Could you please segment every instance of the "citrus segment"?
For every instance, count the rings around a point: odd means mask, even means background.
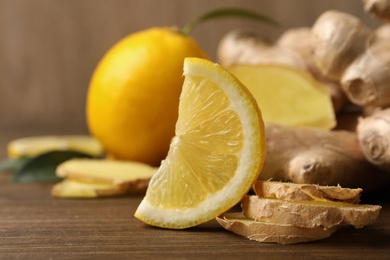
[[[136,217],[148,224],[166,228],[187,228],[213,219],[233,206],[243,197],[257,178],[263,163],[265,155],[265,133],[261,114],[255,100],[246,88],[231,74],[218,65],[207,60],[196,58],[185,58],[184,73],[185,79],[180,99],[178,120],[176,124],[176,131],[167,156],[150,182],[145,197],[135,213]]]

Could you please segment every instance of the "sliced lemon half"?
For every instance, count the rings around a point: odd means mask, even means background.
[[[208,60],[196,58],[186,58],[184,64],[184,73],[185,79],[180,99],[178,120],[176,124],[175,136],[172,141],[167,156],[150,182],[145,196],[135,212],[135,217],[150,225],[166,228],[179,229],[191,227],[213,219],[238,203],[248,191],[258,176],[265,158],[265,132],[261,113],[254,98],[242,83],[220,66]]]

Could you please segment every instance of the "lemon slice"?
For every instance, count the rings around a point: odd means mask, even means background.
[[[145,196],[135,213],[135,217],[148,224],[165,228],[179,229],[191,227],[213,219],[235,205],[247,192],[258,176],[265,158],[265,131],[262,116],[255,100],[248,90],[231,74],[218,65],[204,59],[194,58],[186,58],[184,64],[184,73],[185,79],[180,99],[178,120],[176,124],[175,136],[171,142],[169,151],[167,156],[150,182]]]
[[[12,141],[8,144],[8,154],[10,158],[30,157],[54,150],[72,150],[82,152],[89,154],[93,156],[101,156],[104,152],[101,144],[94,138],[90,136],[86,135],[59,135],[57,136],[35,136],[16,139]]]

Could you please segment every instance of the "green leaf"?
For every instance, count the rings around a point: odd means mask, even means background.
[[[22,158],[11,159],[7,159],[3,161],[0,162],[0,173],[3,172],[12,172],[16,171],[21,168],[25,164],[31,160],[31,158],[21,157]]]
[[[233,8],[224,8],[213,10],[209,12],[205,13],[196,19],[192,21],[183,27],[180,32],[186,35],[189,35],[193,29],[197,27],[200,24],[204,22],[215,18],[228,17],[237,17],[256,20],[275,26],[279,26],[279,22],[265,15],[252,11],[244,9],[232,7]]]
[[[91,156],[84,153],[73,151],[51,151],[36,156],[32,158],[23,165],[12,175],[11,180],[14,182],[30,183],[35,182],[55,182],[61,180],[55,173],[57,166],[63,162],[69,160],[73,158],[91,158]]]

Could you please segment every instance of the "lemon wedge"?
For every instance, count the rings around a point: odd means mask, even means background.
[[[265,158],[265,131],[261,113],[254,98],[242,83],[230,73],[220,66],[208,60],[197,58],[186,58],[184,64],[184,74],[185,78],[179,104],[179,116],[176,125],[175,136],[171,142],[167,156],[150,182],[145,196],[135,212],[135,217],[148,224],[159,227],[177,229],[189,228],[213,219],[226,211],[240,201],[242,197],[246,194],[258,177]]]

